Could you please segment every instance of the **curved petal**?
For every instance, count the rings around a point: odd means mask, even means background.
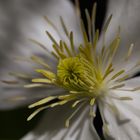
[[[55,64],[46,52],[42,48],[42,50],[34,44],[27,39],[31,38],[37,40],[46,46],[48,50],[51,50],[51,46],[52,42],[50,40],[46,35],[45,30],[48,30],[56,39],[58,42],[60,39],[60,35],[59,37],[55,30],[44,20],[43,16],[47,16],[56,26],[62,35],[64,35],[64,30],[62,33],[62,27],[60,27],[60,21],[59,16],[63,16],[64,20],[68,26],[68,29],[73,30],[78,35],[78,27],[75,14],[73,5],[67,0],[45,0],[41,2],[38,0],[30,0],[32,1],[24,0],[19,1],[15,0],[12,2],[0,2],[0,10],[2,10],[0,18],[0,30],[2,27],[2,35],[0,32],[0,52],[5,56],[5,59],[0,55],[2,63],[0,70],[1,80],[6,79],[5,76],[7,72],[17,72],[21,73],[25,71],[32,75],[34,70],[30,68],[36,66],[33,64],[29,64],[22,62],[14,63],[12,59],[16,56],[20,56],[25,59],[30,56],[35,54],[47,57],[45,60],[50,61],[51,65]],[[1,84],[0,89],[1,94],[0,101],[0,108],[10,107],[10,108],[27,103],[31,100],[31,97],[28,101],[28,96],[32,97],[35,91],[27,90],[22,89],[24,88],[19,88],[13,87],[13,91],[12,88],[6,89]],[[26,100],[22,102],[5,102],[13,97],[25,97]],[[47,91],[45,89],[44,93]],[[10,58],[7,60],[6,58]],[[76,36],[79,37],[79,35]]]
[[[136,77],[129,79],[125,81],[125,86],[130,89],[138,87],[140,87],[140,76],[139,76],[137,77]]]
[[[17,52],[17,49],[22,50],[27,54],[30,52],[29,50],[31,49],[31,52],[35,51],[39,52],[38,51],[37,47],[32,47],[36,45],[31,43],[28,39],[31,38],[35,39],[47,46],[48,48],[52,48],[49,46],[51,42],[46,36],[46,35],[45,31],[48,30],[56,39],[58,41],[61,39],[51,26],[44,20],[43,16],[48,16],[50,20],[55,23],[57,27],[60,32],[64,37],[64,32],[62,32],[62,27],[60,27],[60,18],[58,17],[62,16],[63,17],[65,22],[69,29],[74,31],[77,37],[76,40],[78,40],[79,36],[78,31],[79,33],[74,9],[73,5],[67,0],[45,0],[41,2],[38,0],[30,0],[32,1],[25,0],[21,0],[19,1],[15,0],[12,2],[9,1],[5,2],[0,1],[0,31],[1,29],[0,38],[0,46],[1,52],[0,50],[1,57],[4,56],[8,57],[8,56],[12,54],[13,53],[8,53],[9,49],[14,50]]]
[[[61,89],[57,89],[56,87],[56,89],[47,87],[48,88],[36,88],[38,87],[34,88],[30,88],[32,89],[25,88],[22,86],[15,86],[17,85],[7,86],[3,85],[3,86],[0,90],[1,95],[0,96],[0,110],[7,110],[12,109],[16,107],[27,106],[32,103],[34,103],[34,102],[49,96],[57,95],[61,94],[65,94],[65,91]]]
[[[48,96],[52,95],[56,94],[55,95],[61,94],[65,91],[64,90],[59,88],[55,88],[50,85],[43,87],[39,85],[38,85],[39,87],[34,86],[31,88],[29,87],[25,88],[24,86],[33,84],[31,81],[32,79],[36,77],[40,77],[41,76],[34,72],[36,68],[41,67],[42,69],[42,66],[35,64],[37,63],[29,62],[31,63],[19,61],[18,62],[14,62],[5,67],[6,70],[2,69],[0,71],[1,75],[0,80],[0,109],[12,109],[16,107],[19,107],[24,105],[28,105],[35,101]],[[54,62],[50,60],[52,59],[49,60],[52,62]],[[47,59],[46,60],[47,62]]]
[[[7,63],[11,63],[11,59],[12,57],[17,55],[26,57],[37,53],[38,54],[46,54],[42,48],[42,50],[33,43],[28,40],[30,39],[34,39],[38,41],[44,45],[48,50],[52,50],[52,43],[50,39],[49,39],[46,34],[45,32],[47,29],[58,42],[61,38],[57,33],[45,20],[43,16],[47,16],[56,26],[64,39],[66,38],[66,36],[60,24],[60,16],[62,16],[65,22],[68,27],[68,29],[74,31],[77,37],[75,40],[77,41],[79,37],[79,33],[78,35],[79,30],[77,22],[73,5],[67,0],[45,0],[41,2],[38,0],[30,0],[32,1],[25,0],[21,0],[19,1],[15,0],[12,2],[0,2],[0,11],[1,9],[0,16],[0,31],[1,29],[0,38],[0,55],[1,59],[0,64],[2,63],[2,65],[0,69],[4,68]],[[9,58],[8,61],[7,60],[6,62],[7,58]],[[10,54],[9,52],[10,49]]]
[[[88,108],[82,108],[77,114],[75,118],[74,116],[74,121],[72,118],[72,123],[71,123],[69,128],[65,128],[64,124],[66,120],[70,115],[73,111],[71,107],[68,105],[61,107],[54,108],[56,109],[48,110],[46,113],[43,120],[42,120],[37,128],[38,129],[36,129],[25,136],[22,140],[32,140],[36,139],[41,140],[45,139],[46,140],[83,140],[87,139],[88,140],[99,140],[99,138],[96,133],[93,127],[92,126],[92,122],[90,122],[90,117],[88,117]]]
[[[69,32],[73,30],[74,34],[76,37],[75,41],[79,40],[80,38],[79,34],[80,31],[77,20],[78,20],[76,16],[74,7],[70,1],[66,0],[47,0],[42,3],[42,7],[38,7],[36,4],[35,10],[30,10],[25,7],[23,13],[21,18],[20,16],[20,23],[21,31],[23,34],[25,39],[32,38],[42,43],[50,50],[52,50],[52,42],[51,42],[49,37],[46,36],[46,30],[53,36],[58,43],[59,43],[60,39],[67,40],[67,38],[62,27],[60,20],[60,16],[62,17]],[[55,25],[58,31],[58,33],[43,17],[43,16],[47,16],[50,21]],[[28,47],[25,40],[22,40],[24,45],[24,46]],[[31,51],[34,50],[33,48]],[[25,16],[28,15],[27,17]]]
[[[139,109],[140,103],[140,92],[138,91],[134,92],[126,91],[115,91],[111,94],[116,95],[116,97],[129,97],[133,99],[131,100],[120,100],[112,99],[108,97],[105,104],[99,106],[103,108],[103,114],[107,127],[105,135],[108,140],[110,139],[121,140],[121,139],[128,140],[133,140],[131,139],[139,140],[140,134],[140,107]],[[126,84],[127,84],[128,87],[130,84],[130,88],[137,86],[140,82],[140,78],[135,78],[131,80],[128,80]]]
[[[117,33],[119,25],[121,28],[121,42],[120,47],[117,53],[115,63],[119,65],[120,68],[127,64],[127,68],[130,67],[134,66],[135,63],[140,60],[140,55],[139,57],[140,50],[140,46],[139,48],[140,43],[140,39],[139,41],[140,35],[140,31],[139,33],[140,27],[140,20],[139,16],[140,8],[140,1],[138,0],[117,0],[119,1],[113,0],[108,0],[108,4],[106,18],[108,18],[112,13],[113,15],[113,16],[109,26],[108,30],[106,34],[106,43],[109,44],[113,39]],[[131,43],[134,43],[134,48],[132,52],[132,56],[130,57],[130,61],[124,61],[124,60],[127,55],[128,49]],[[100,41],[103,39],[103,34]],[[135,70],[134,72],[136,72]],[[137,70],[138,72],[138,69]]]

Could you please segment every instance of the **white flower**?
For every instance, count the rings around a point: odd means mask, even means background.
[[[139,96],[140,82],[140,78],[131,78],[135,73],[139,71],[140,66],[139,55],[139,27],[140,19],[138,18],[140,3],[138,0],[125,0],[121,1],[109,0],[108,5],[107,18],[110,14],[114,14],[110,23],[111,16],[106,24],[99,41],[98,40],[98,29],[96,32],[94,38],[92,38],[94,31],[87,12],[88,26],[89,41],[82,25],[83,41],[77,25],[77,31],[75,26],[70,28],[69,22],[65,24],[64,21],[71,20],[70,18],[75,15],[73,11],[69,12],[69,16],[61,18],[60,19],[65,35],[60,39],[53,35],[53,30],[47,31],[48,36],[53,43],[49,45],[53,47],[46,51],[52,51],[52,55],[56,58],[56,61],[51,61],[55,64],[50,64],[46,58],[38,55],[34,55],[29,59],[31,60],[43,66],[42,67],[38,66],[34,69],[41,75],[34,75],[31,77],[26,75],[18,76],[20,78],[32,79],[32,83],[25,85],[26,88],[47,87],[47,97],[30,105],[29,108],[37,107],[41,105],[28,119],[29,120],[41,111],[47,108],[46,114],[38,127],[22,139],[55,140],[98,140],[100,139],[93,125],[93,121],[96,114],[96,107],[98,107],[103,121],[103,132],[106,139],[125,140],[133,140],[131,139],[139,140],[140,132],[139,122],[140,122],[139,104],[140,94]],[[69,2],[61,0],[60,9],[64,6],[67,10],[62,14],[67,14],[68,10],[73,10],[72,6]],[[46,19],[53,29],[57,32],[56,26],[55,28],[56,23],[52,23],[46,16]],[[19,81],[2,81],[4,82],[13,84]],[[12,98],[12,100],[25,97],[28,97],[21,95],[17,98]],[[109,22],[110,24],[107,32],[106,29]],[[43,46],[34,40],[32,41],[35,42],[42,47]],[[119,24],[121,28],[121,34],[118,27]],[[38,91],[40,96],[42,94]],[[132,44],[133,41],[136,45]]]

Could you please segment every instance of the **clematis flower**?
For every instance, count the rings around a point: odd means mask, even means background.
[[[139,119],[140,115],[139,111],[139,101],[140,97],[139,92],[140,87],[139,84],[140,80],[139,77],[133,79],[133,75],[139,71],[140,62],[139,59],[139,47],[138,49],[139,42],[138,25],[140,21],[137,14],[140,7],[140,3],[136,0],[132,1],[127,0],[121,1],[110,0],[108,3],[107,17],[109,17],[104,26],[100,39],[99,38],[99,31],[94,29],[96,5],[94,7],[91,19],[88,12],[89,11],[85,10],[88,26],[88,33],[86,33],[83,23],[78,16],[76,20],[79,24],[79,28],[77,25],[77,31],[75,28],[71,28],[66,22],[69,17],[64,18],[60,16],[60,23],[63,33],[59,31],[59,29],[56,25],[56,23],[51,21],[48,17],[44,17],[52,30],[46,32],[49,39],[53,42],[47,48],[41,43],[33,39],[31,40],[45,50],[45,55],[33,54],[27,61],[32,64],[34,61],[37,65],[33,65],[33,70],[30,76],[26,74],[19,73],[14,75],[22,80],[21,84],[26,88],[36,89],[38,93],[35,97],[42,97],[40,95],[47,96],[42,99],[29,105],[29,108],[38,107],[29,117],[28,120],[30,120],[42,110],[46,110],[46,114],[38,127],[23,138],[31,140],[35,139],[70,140],[98,140],[100,139],[94,127],[93,122],[96,112],[98,106],[103,123],[103,131],[105,139],[114,139],[118,140],[123,139],[125,140],[132,139],[138,140],[140,135]],[[63,4],[67,3],[67,10],[74,10],[74,7],[67,1],[61,0],[62,2],[59,9],[62,9]],[[9,81],[4,79],[3,83],[14,84],[17,86],[18,80]],[[17,99],[16,96],[9,100],[10,101],[19,99],[27,96],[20,95]],[[74,11],[68,11],[74,15]],[[108,15],[113,14],[113,18]],[[81,35],[79,31],[81,28]],[[49,57],[49,60],[45,57]]]

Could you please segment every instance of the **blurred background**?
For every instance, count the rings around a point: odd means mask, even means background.
[[[28,16],[26,12],[27,11],[22,10],[22,1],[24,1],[23,5],[27,10],[31,10],[35,11],[36,8],[44,8],[47,0],[0,0],[0,59],[1,57],[0,64],[0,68],[4,67],[9,58],[9,57],[16,48],[14,47],[21,38],[20,37],[21,33],[20,28],[20,24],[19,24],[21,19],[20,15]],[[21,108],[9,110],[4,111],[4,110],[0,111],[0,140],[17,140],[21,138],[23,136],[29,131],[34,128],[43,114],[43,112],[38,115],[32,121],[28,122],[26,120],[28,116],[32,113],[32,110],[29,110],[26,106]],[[101,30],[105,15],[107,0],[80,0],[80,6],[83,20],[85,21],[84,9],[87,8],[91,13],[92,6],[94,2],[97,2],[97,11],[96,24],[96,28],[100,29]],[[98,122],[98,126],[95,122],[95,126],[96,126],[99,133],[101,133],[101,130],[98,130],[99,124],[102,125],[102,123],[98,114],[95,121]],[[74,4],[75,4],[74,0],[69,0]],[[21,2],[19,8],[19,1]],[[86,21],[85,24],[86,26]]]

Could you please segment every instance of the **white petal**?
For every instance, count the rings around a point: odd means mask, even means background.
[[[1,9],[0,16],[0,27],[1,31],[0,36],[0,44],[1,54],[8,56],[12,54],[8,53],[9,49],[15,49],[16,52],[18,48],[19,50],[23,49],[28,55],[30,48],[33,53],[33,51],[35,52],[39,50],[32,46],[36,46],[28,41],[29,37],[30,38],[36,39],[45,45],[47,46],[45,47],[51,48],[50,43],[51,45],[51,42],[46,35],[45,31],[47,30],[51,32],[51,33],[56,39],[59,42],[60,38],[56,32],[54,31],[52,27],[50,27],[44,19],[43,16],[48,16],[50,20],[55,23],[57,27],[60,32],[64,37],[64,32],[62,32],[62,27],[60,27],[60,21],[59,17],[61,16],[63,17],[66,24],[70,30],[74,31],[77,37],[76,39],[77,41],[79,37],[78,30],[78,26],[73,5],[67,0],[45,0],[41,2],[37,0],[33,1],[23,0],[15,0],[12,2],[0,2],[0,11]],[[7,51],[7,53],[4,52]]]
[[[132,78],[125,81],[125,86],[132,89],[133,88],[140,87],[140,77],[138,76],[139,77]],[[138,92],[139,92],[139,91],[138,90]]]
[[[140,54],[139,56],[140,50],[140,46],[139,48],[140,42],[139,38],[140,36],[140,31],[139,33],[140,27],[140,20],[139,16],[140,8],[140,1],[138,0],[109,0],[108,2],[106,20],[112,13],[113,15],[113,16],[106,35],[106,40],[107,44],[114,38],[117,32],[119,25],[121,28],[121,47],[120,47],[117,55],[116,56],[116,64],[119,64],[120,68],[127,64],[126,69],[130,68],[132,66],[140,59]],[[123,61],[125,56],[126,56],[128,49],[128,48],[132,42],[135,46],[131,57],[130,60],[131,61],[125,62],[127,61]],[[101,39],[102,41],[102,36]]]
[[[79,37],[79,31],[74,9],[73,5],[67,0],[45,0],[41,2],[37,0],[33,1],[24,0],[20,0],[20,1],[15,0],[12,2],[0,2],[0,11],[1,9],[0,16],[0,31],[1,29],[0,38],[0,49],[1,59],[0,63],[6,64],[12,61],[10,59],[7,63],[6,58],[12,59],[8,57],[10,56],[16,56],[16,55],[20,56],[24,55],[25,56],[29,56],[33,54],[34,53],[41,53],[46,55],[46,53],[34,44],[27,39],[34,39],[40,42],[46,46],[49,50],[52,50],[52,43],[45,33],[47,29],[58,42],[61,39],[54,29],[45,21],[44,16],[47,16],[54,23],[64,38],[65,40],[66,38],[65,34],[64,36],[64,31],[62,31],[62,28],[60,24],[60,18],[58,17],[62,16],[67,25],[69,30],[75,31],[74,32],[77,38],[75,40],[77,41]],[[3,58],[2,60],[3,56],[5,56],[4,59]],[[10,49],[10,54],[9,52]]]
[[[12,2],[0,2],[0,11],[1,9],[0,16],[0,28],[2,31],[0,34],[0,49],[4,56],[9,58],[9,60],[4,59],[1,54],[1,60],[4,65],[1,65],[1,61],[0,63],[1,67],[0,68],[1,80],[5,79],[5,75],[9,72],[21,72],[25,71],[32,75],[34,70],[29,67],[33,67],[34,65],[29,64],[21,62],[16,63],[12,61],[15,56],[20,56],[24,58],[29,57],[34,54],[41,55],[46,55],[48,54],[27,39],[31,38],[37,40],[43,44],[51,51],[51,45],[52,43],[45,33],[45,30],[48,30],[56,39],[58,41],[61,39],[51,26],[49,26],[42,16],[48,16],[51,21],[54,22],[62,34],[63,37],[64,33],[62,31],[62,27],[60,27],[60,21],[59,16],[63,17],[65,22],[69,29],[73,30],[75,34],[79,37],[78,33],[77,26],[76,18],[73,5],[67,0],[46,0],[41,2],[37,0],[33,1],[23,0],[15,0]],[[23,88],[18,89],[14,88],[14,90],[7,90],[9,89],[4,90],[0,86],[1,97],[0,104],[0,108],[10,107],[11,108],[17,105],[21,105],[25,103],[28,103],[30,99],[28,101],[28,95],[35,94],[30,92],[32,91],[23,90]],[[27,100],[27,102],[23,101],[24,102],[5,102],[13,97],[25,97]],[[49,57],[45,59],[52,64],[56,64]]]
[[[65,128],[64,124],[66,120],[72,112],[72,108],[70,106],[66,105],[66,106],[54,108],[52,110],[48,110],[45,115],[43,120],[40,123],[40,124],[37,129],[31,132],[25,136],[22,140],[32,140],[36,139],[41,140],[79,140],[86,140],[84,139],[91,140],[99,140],[99,139],[93,127],[92,126],[92,122],[90,122],[90,118],[88,115],[88,108],[83,108],[77,113],[76,118],[72,119],[71,123],[69,128]]]
[[[135,92],[125,91],[115,91],[110,95],[114,96],[115,95],[117,97],[129,97],[133,99],[131,100],[122,100],[112,99],[108,97],[107,98],[106,102],[114,106],[112,110],[111,108],[113,107],[109,107],[106,103],[103,105],[100,104],[100,108],[101,108],[104,110],[102,111],[107,124],[108,124],[108,133],[106,134],[107,140],[111,139],[120,140],[139,140],[140,134],[140,107],[140,93],[139,91]],[[128,86],[130,86],[130,88],[137,86],[140,82],[140,78],[134,78],[136,79],[128,80],[127,85]],[[118,109],[117,110],[117,111],[114,110]]]
[[[69,31],[73,31],[76,37],[75,41],[79,40],[80,38],[79,34],[80,30],[78,25],[77,18],[75,12],[74,6],[67,0],[46,0],[44,4],[42,3],[44,6],[40,8],[34,7],[36,8],[36,12],[25,9],[24,10],[24,11],[21,18],[20,19],[20,23],[19,23],[25,38],[25,39],[30,38],[36,39],[37,40],[44,44],[49,50],[52,50],[52,43],[48,37],[47,37],[45,32],[46,30],[50,32],[51,34],[56,40],[58,42],[62,39],[66,40],[66,36],[62,28],[62,26],[60,22],[60,16],[62,17]],[[44,20],[43,16],[47,16],[55,25],[58,29],[61,35],[57,34],[56,30],[55,30]],[[26,44],[24,45],[28,47]],[[28,17],[25,16],[28,15]],[[23,17],[25,18],[22,18]]]
[[[20,87],[12,85],[13,86],[6,86],[4,85],[0,90],[1,95],[0,98],[0,110],[7,110],[12,109],[17,107],[26,106],[44,98],[49,96],[61,94],[66,93],[61,89],[59,89],[55,88],[57,89],[40,88],[25,89],[24,87],[20,86]]]

